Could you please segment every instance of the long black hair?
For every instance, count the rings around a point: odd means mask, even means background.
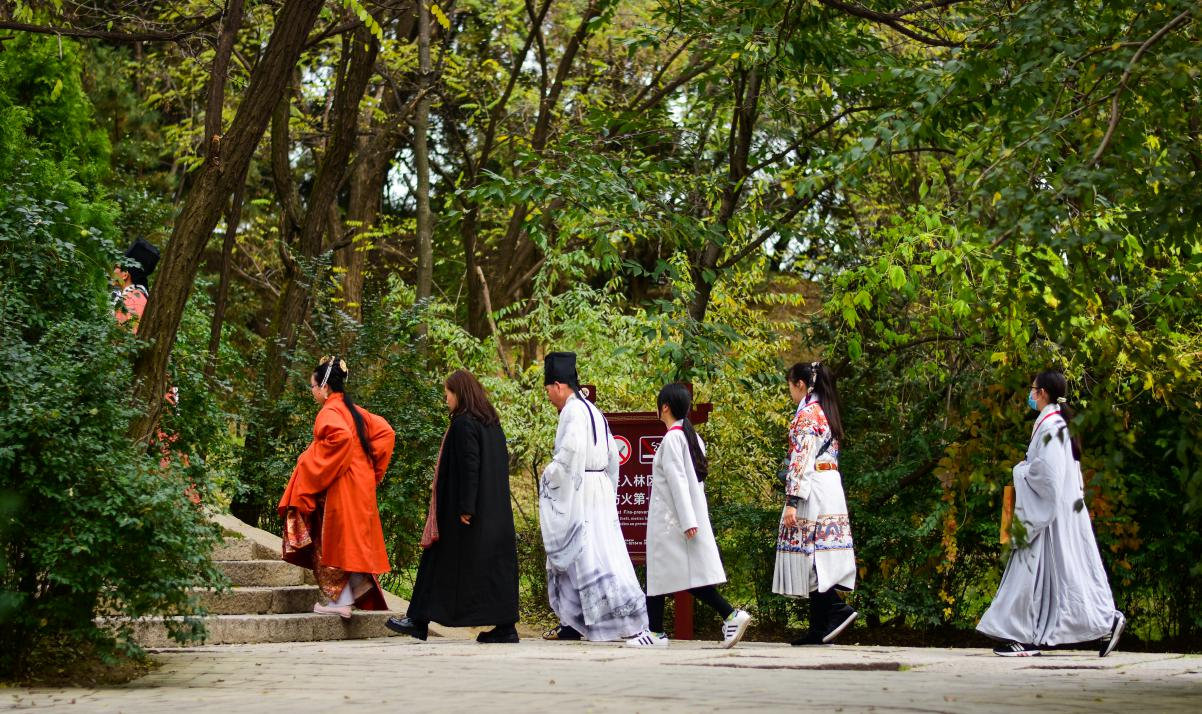
[[[1062,417],[1067,425],[1073,417],[1073,412],[1069,407],[1066,400],[1067,388],[1067,379],[1063,373],[1055,370],[1050,370],[1039,373],[1034,380],[1034,386],[1045,391],[1051,403],[1057,403]],[[1080,461],[1081,455],[1080,439],[1070,431],[1070,439],[1074,460]]]
[[[351,414],[358,439],[369,460],[374,466],[375,462],[374,452],[367,434],[364,418],[361,412],[345,389],[345,382],[348,375],[339,356],[335,356],[321,360],[313,372],[313,378],[319,386],[323,385],[329,388],[332,393],[342,393],[343,400]]]
[[[786,373],[787,380],[793,384],[803,383],[808,391],[816,395],[835,439],[841,442],[844,437],[840,406],[835,376],[827,366],[819,362],[807,363],[800,362],[793,365]]]
[[[682,426],[688,446],[691,459],[699,482],[704,482],[708,474],[708,458],[702,450],[694,427],[687,417],[691,406],[692,397],[684,386],[678,383],[669,383],[662,388],[657,397],[657,411],[662,410],[666,404],[673,417],[682,421]]]

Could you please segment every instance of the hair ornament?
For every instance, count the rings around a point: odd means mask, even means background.
[[[345,375],[346,371],[345,362],[337,357],[324,356],[319,364],[326,364],[326,370],[320,385],[319,388],[325,388],[336,362]]]
[[[1062,396],[1057,398],[1056,401],[1059,404],[1064,404],[1067,402],[1066,398]]]

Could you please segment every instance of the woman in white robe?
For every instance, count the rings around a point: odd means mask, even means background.
[[[1126,618],[1116,610],[1085,503],[1078,447],[1067,427],[1072,415],[1065,402],[1067,383],[1063,373],[1048,371],[1036,376],[1027,403],[1039,412],[1024,461],[1014,466],[1015,516],[1025,530],[1025,541],[1013,550],[995,598],[977,627],[979,632],[1007,642],[993,651],[1002,656],[1030,656],[1040,654],[1040,647],[1100,640],[1099,655],[1106,656],[1117,646]]]
[[[792,645],[828,644],[853,622],[858,613],[840,600],[839,591],[854,590],[856,571],[853,543],[845,497],[838,468],[839,442],[843,434],[835,378],[828,368],[819,362],[795,364],[786,374],[791,396],[799,406],[789,428],[789,454],[785,471],[786,501],[780,524],[772,590],[779,594],[810,599],[810,629]]]
[[[658,413],[667,430],[654,456],[646,538],[648,630],[626,642],[631,647],[663,647],[669,643],[663,625],[666,594],[686,591],[715,610],[722,619],[723,648],[731,648],[741,640],[751,620],[747,611],[733,608],[719,593],[715,585],[727,582],[709,517],[704,482],[709,470],[705,447],[687,417],[691,406],[691,396],[683,385],[674,383],[664,386],[657,399]]]
[[[647,628],[645,599],[627,551],[618,516],[616,498],[619,465],[618,448],[600,411],[580,396],[574,354],[556,352],[546,356],[545,381],[548,398],[560,411],[552,461],[545,468],[539,482],[540,523],[547,557],[547,581],[550,606],[559,618],[561,626],[544,636],[548,639],[585,639],[593,641],[609,641],[627,638]]]

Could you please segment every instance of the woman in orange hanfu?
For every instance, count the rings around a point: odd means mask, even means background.
[[[317,602],[314,612],[350,618],[353,607],[370,610],[388,609],[376,575],[390,571],[376,497],[376,488],[383,479],[394,449],[394,431],[386,420],[354,404],[344,389],[348,366],[337,357],[324,357],[310,376],[311,395],[322,407],[316,416],[312,442],[300,457],[277,509],[284,522],[283,560],[313,570],[319,587],[328,603]]]

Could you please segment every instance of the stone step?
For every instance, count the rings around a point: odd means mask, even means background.
[[[256,586],[263,587],[296,586],[303,585],[310,581],[306,576],[312,577],[310,571],[279,560],[231,560],[229,561],[218,561],[214,564],[229,578],[231,586],[238,587]]]
[[[345,621],[334,615],[322,615],[313,613],[218,615],[206,617],[205,621],[208,635],[204,643],[208,645],[280,642],[298,642],[374,638],[395,635],[383,625],[388,617],[396,613],[385,611],[355,611],[351,620]],[[153,648],[181,647],[179,643],[169,638],[162,619],[137,621],[134,626],[134,639],[144,647]]]
[[[226,536],[221,545],[215,548],[210,559],[217,561],[275,560],[281,560],[280,552],[259,544],[252,540],[236,536]]]
[[[210,615],[261,614],[305,613],[310,612],[319,595],[319,589],[313,585],[294,585],[277,587],[255,586],[234,587],[224,592],[212,590],[197,591],[202,605]]]

